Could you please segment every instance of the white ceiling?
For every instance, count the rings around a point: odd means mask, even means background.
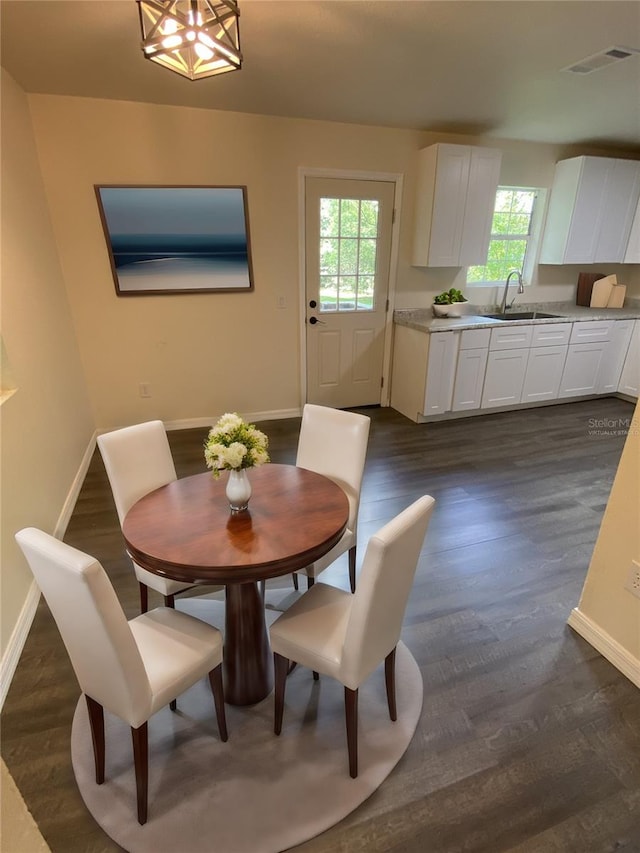
[[[611,0],[319,0],[239,0],[241,44],[244,57],[243,70],[200,81],[190,81],[143,59],[136,0],[1,0],[0,5],[1,63],[26,91],[147,102],[454,133],[484,134],[495,137],[565,144],[575,143],[628,148],[640,147],[640,52],[591,74],[576,76],[560,69],[614,46],[640,49],[640,3]]]

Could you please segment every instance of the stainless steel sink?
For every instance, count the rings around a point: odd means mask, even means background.
[[[489,319],[504,320],[516,320],[534,319],[557,318],[563,316],[536,311],[522,312],[510,311],[503,313],[486,314],[481,316]]]

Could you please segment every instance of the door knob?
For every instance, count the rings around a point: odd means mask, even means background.
[[[326,322],[324,321],[319,320],[317,317],[313,316],[309,319],[309,323],[312,325],[321,324],[326,324]]]

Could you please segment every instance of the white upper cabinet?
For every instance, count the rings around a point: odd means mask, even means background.
[[[640,197],[639,199],[630,234],[624,261],[626,263],[640,263]]]
[[[583,156],[557,162],[540,256],[540,263],[552,264],[599,263],[624,263],[633,219],[640,194],[640,161],[588,156]]]
[[[444,144],[436,144],[420,151],[416,200],[412,264],[416,266],[463,266],[486,263],[502,156],[500,150],[471,146]]]

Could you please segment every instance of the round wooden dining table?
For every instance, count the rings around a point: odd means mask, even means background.
[[[191,584],[219,584],[225,586],[225,619],[223,667],[225,683],[225,701],[235,705],[252,705],[268,695],[272,686],[272,664],[263,601],[258,582],[303,569],[324,555],[339,541],[347,524],[349,509],[348,500],[342,488],[329,478],[296,466],[271,463],[248,471],[253,492],[247,510],[232,514],[225,493],[226,473],[217,480],[208,472],[176,480],[144,496],[131,507],[123,522],[123,536],[132,559],[143,568],[158,575]]]

